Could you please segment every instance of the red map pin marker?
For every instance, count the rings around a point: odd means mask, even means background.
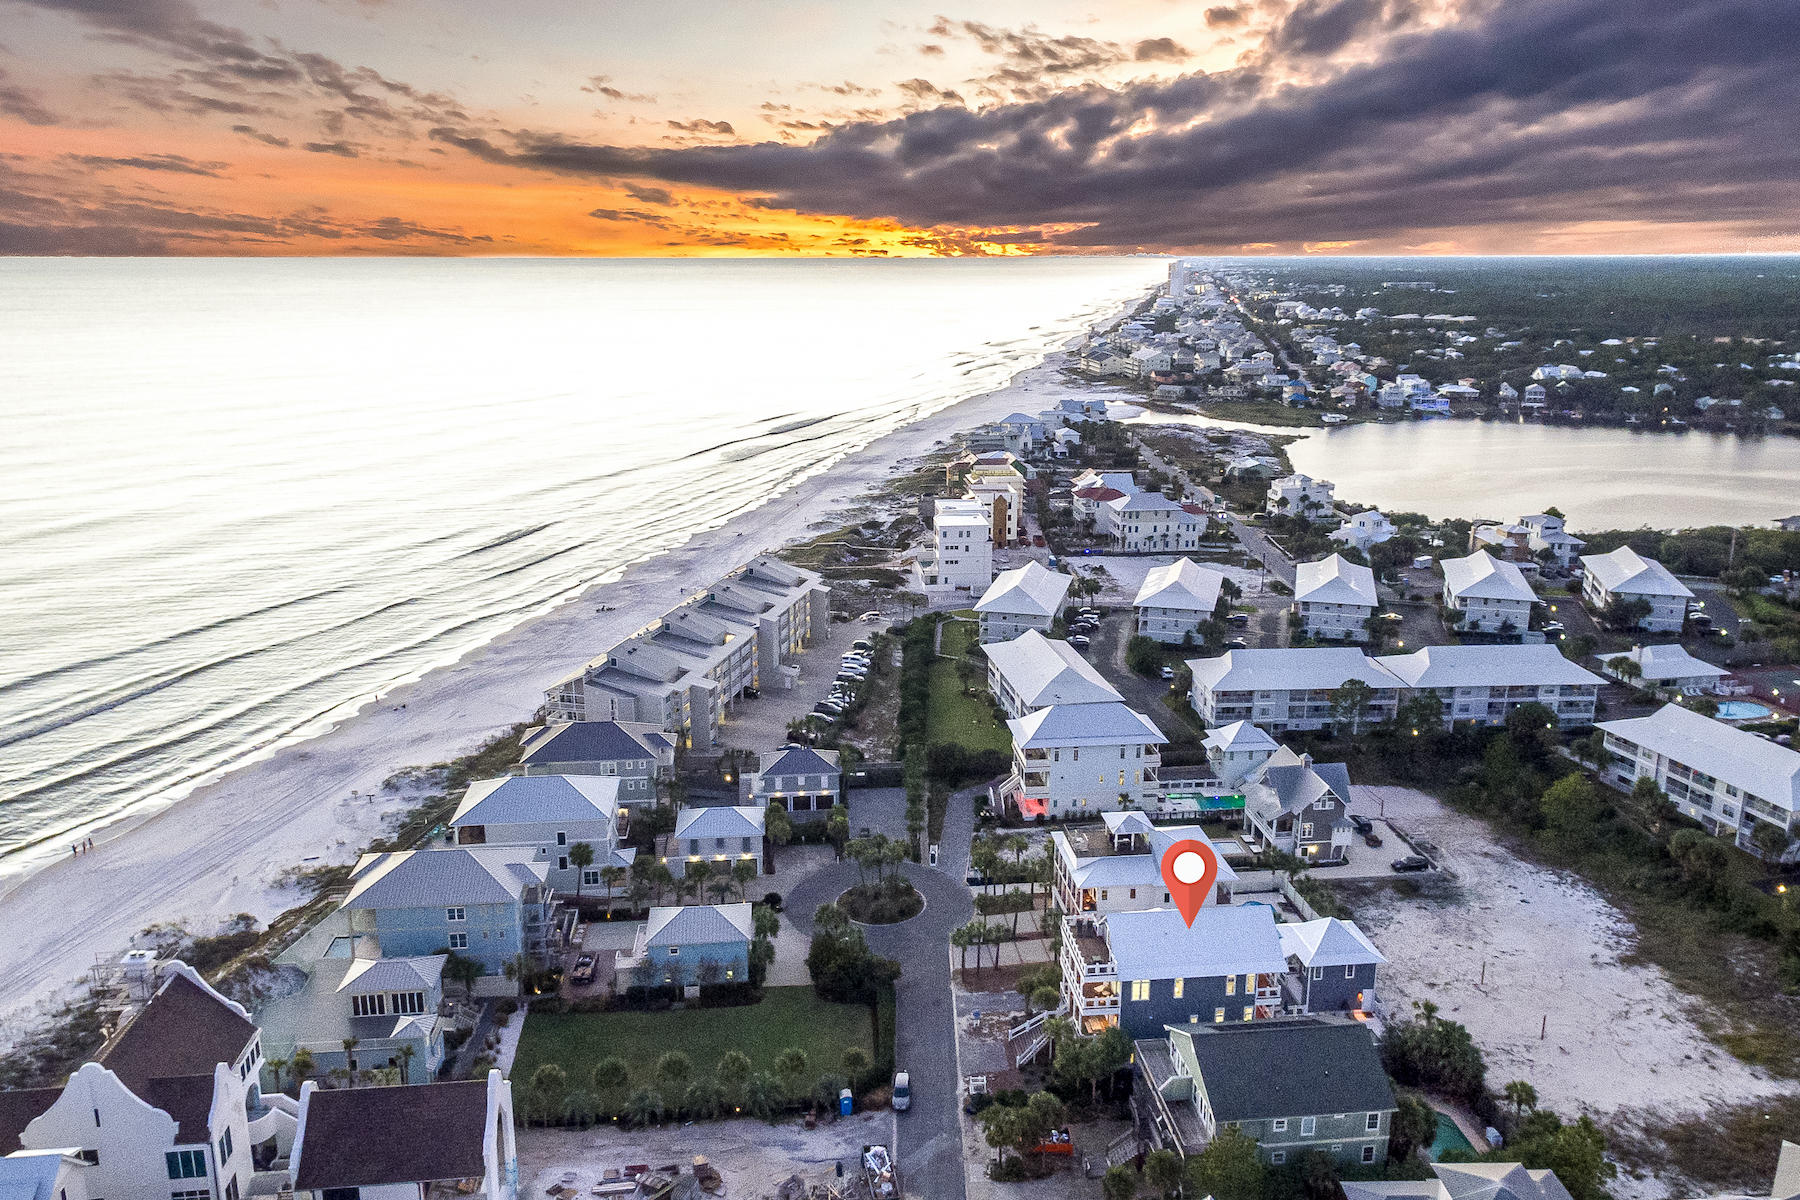
[[[1161,858],[1161,874],[1179,911],[1190,928],[1198,912],[1209,894],[1219,872],[1219,861],[1216,853],[1208,843],[1199,840],[1187,839],[1172,844]]]

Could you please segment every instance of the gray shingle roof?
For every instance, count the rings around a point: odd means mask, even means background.
[[[666,736],[647,733],[641,736],[615,722],[606,721],[571,723],[548,727],[528,742],[519,761],[527,765],[580,762],[609,762],[626,760],[655,759],[668,744]]]
[[[808,747],[799,747],[780,752],[772,761],[764,760],[760,765],[760,773],[764,775],[784,776],[795,775],[836,774],[839,770],[836,751],[821,752]]]
[[[461,847],[364,855],[352,871],[352,888],[342,907],[353,909],[390,909],[461,905],[516,903],[527,887],[542,883],[547,876],[547,866],[517,860],[531,851],[504,847]]]
[[[321,1090],[309,1092],[303,1112],[304,1140],[294,1148],[299,1158],[294,1187],[313,1190],[483,1178],[483,1146],[488,1110],[485,1079],[423,1085]]]
[[[1392,1110],[1397,1105],[1369,1029],[1356,1022],[1293,1020],[1213,1026],[1168,1026],[1179,1057],[1192,1059],[1218,1122]]]
[[[754,929],[751,903],[738,903],[723,905],[695,905],[652,908],[648,917],[646,942],[648,946],[697,945],[747,941],[753,936]]]
[[[472,782],[451,821],[451,825],[522,824],[567,821],[612,820],[617,813],[619,782],[618,776],[581,776],[541,775],[533,776],[506,776]]]

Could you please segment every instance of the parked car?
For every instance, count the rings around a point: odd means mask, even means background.
[[[882,613],[877,610],[871,610],[860,615],[857,619],[863,621],[873,621],[881,619]]]
[[[852,642],[851,647],[853,651],[860,651],[866,653],[871,652],[873,648],[872,643],[866,639],[858,639]]]
[[[1383,840],[1379,835],[1371,830],[1362,834],[1365,845],[1375,848],[1380,848],[1383,844]]]
[[[594,981],[596,969],[596,956],[592,954],[582,954],[578,959],[570,975],[571,984],[586,986]]]
[[[1164,665],[1160,670],[1160,677],[1165,680],[1173,680],[1175,676],[1175,672],[1172,666],[1168,665]]]
[[[1089,638],[1085,636],[1077,634],[1068,638],[1068,644],[1072,647],[1078,650],[1084,650],[1088,649],[1091,643]]]
[[[1562,622],[1556,621],[1552,621],[1544,624],[1541,631],[1547,634],[1560,634],[1564,632],[1566,627]]]
[[[1367,834],[1371,832],[1374,824],[1365,816],[1358,814],[1349,814],[1348,819],[1359,834]]]
[[[1228,650],[1246,650],[1250,648],[1248,642],[1240,638],[1227,640],[1224,644],[1224,648]]]
[[[907,1111],[910,1107],[910,1077],[907,1071],[897,1071],[894,1077],[892,1088],[892,1106],[895,1112]]]
[[[1416,872],[1430,869],[1431,863],[1427,858],[1417,855],[1408,855],[1393,861],[1391,865],[1392,870],[1396,872]]]
[[[1228,624],[1237,627],[1247,627],[1250,622],[1250,614],[1234,612],[1229,614],[1226,619]]]

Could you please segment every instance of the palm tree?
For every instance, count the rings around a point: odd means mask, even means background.
[[[274,1082],[274,1088],[277,1092],[281,1091],[281,1073],[288,1065],[288,1060],[280,1058],[270,1058],[267,1063],[272,1073]]]
[[[724,1089],[716,1081],[696,1080],[686,1087],[683,1100],[683,1107],[690,1118],[710,1119],[719,1116],[725,1102]]]
[[[596,1063],[591,1072],[591,1082],[604,1101],[608,1101],[607,1108],[613,1107],[610,1102],[630,1084],[630,1071],[624,1060],[616,1056],[609,1056]]]
[[[316,1068],[314,1057],[308,1049],[302,1047],[295,1050],[288,1063],[292,1083],[297,1091],[306,1079],[311,1076]]]
[[[730,873],[722,872],[715,878],[711,879],[708,884],[708,889],[712,894],[716,903],[724,903],[728,898],[735,885],[734,877],[735,869],[735,864]]]
[[[870,1054],[860,1047],[852,1045],[846,1048],[841,1059],[841,1064],[853,1088],[859,1076],[871,1066]]]
[[[595,859],[594,847],[586,842],[578,842],[569,847],[569,861],[577,869],[577,886],[576,899],[581,899],[583,878],[587,867],[591,866]]]
[[[416,1048],[409,1043],[400,1046],[397,1052],[399,1060],[400,1082],[405,1083],[410,1082],[410,1063],[416,1056]]]
[[[685,896],[690,895],[698,900],[712,872],[712,864],[703,861],[686,864],[684,875],[680,882],[679,895]]]
[[[354,1087],[355,1077],[355,1069],[353,1065],[353,1054],[361,1039],[354,1036],[343,1038],[341,1043],[345,1057],[345,1072],[348,1077],[347,1086]]]
[[[616,865],[611,865],[601,869],[601,879],[607,890],[607,910],[610,917],[612,909],[613,896],[616,889],[625,883],[630,873],[624,868]]]
[[[748,1057],[740,1051],[732,1050],[723,1053],[715,1066],[715,1078],[729,1097],[735,1101],[742,1100],[744,1087],[751,1075],[752,1066]]]
[[[693,1075],[692,1059],[684,1052],[679,1050],[672,1050],[663,1054],[657,1062],[656,1073],[659,1082],[664,1085],[668,1095],[678,1095]]]
[[[782,1079],[790,1096],[796,1096],[809,1068],[809,1059],[804,1049],[796,1046],[783,1050],[775,1060],[775,1070]]]
[[[782,1101],[782,1094],[777,1080],[767,1072],[757,1072],[748,1078],[745,1089],[745,1109],[752,1115],[762,1119],[770,1119],[779,1111]]]
[[[664,1111],[662,1097],[655,1091],[648,1088],[641,1088],[630,1096],[626,1102],[625,1112],[632,1124],[641,1127],[660,1122]]]
[[[738,888],[740,901],[747,900],[747,886],[759,876],[759,869],[755,859],[742,859],[732,866],[732,878]]]
[[[1515,1080],[1506,1084],[1502,1090],[1503,1095],[1515,1108],[1515,1118],[1522,1114],[1523,1109],[1533,1109],[1537,1107],[1538,1097],[1534,1087],[1527,1081]]]

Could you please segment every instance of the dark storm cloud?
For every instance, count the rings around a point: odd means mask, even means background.
[[[333,155],[346,158],[360,158],[360,151],[357,147],[342,141],[332,142],[309,142],[304,144],[304,149],[312,153]]]
[[[0,112],[17,118],[31,125],[46,126],[60,124],[60,118],[44,106],[33,92],[7,83],[8,76],[4,69],[0,69]]]
[[[248,124],[236,124],[231,127],[232,131],[274,147],[285,148],[289,146],[290,142],[288,138],[258,130]]]
[[[1757,0],[1702,0],[1647,7],[1632,0],[1512,0],[1477,20],[1388,38],[1378,56],[1307,83],[1276,82],[1256,67],[1123,86],[1067,88],[1040,100],[970,111],[950,106],[840,126],[811,143],[644,149],[588,144],[555,134],[522,132],[499,138],[451,125],[431,136],[493,162],[582,175],[622,176],[756,193],[772,206],[930,226],[1084,225],[1052,241],[1088,247],[1177,247],[1369,237],[1443,227],[1587,220],[1699,221],[1792,211],[1800,167],[1800,92],[1790,81],[1800,30],[1788,7]],[[1362,26],[1319,5],[1293,37],[1322,47]]]

